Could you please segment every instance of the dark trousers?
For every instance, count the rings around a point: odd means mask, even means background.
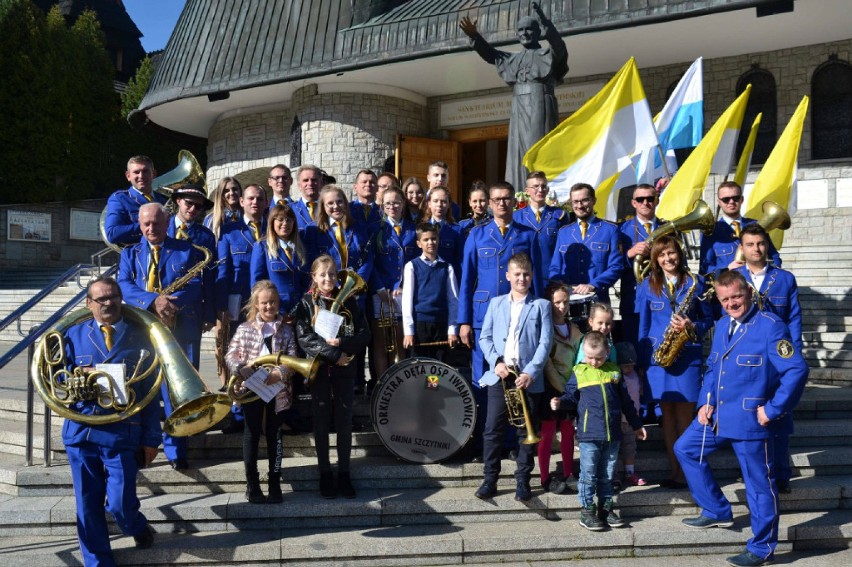
[[[501,456],[504,434],[509,425],[503,386],[500,383],[487,387],[487,412],[483,437],[483,457],[484,481],[495,484],[501,471]],[[534,458],[537,448],[537,444],[525,444],[520,442],[516,461],[515,478],[518,483],[529,483],[534,464]],[[526,400],[530,418],[534,431],[539,432],[539,405],[542,399],[542,394],[525,392]],[[517,439],[522,442],[526,436],[526,428],[517,428]]]
[[[281,458],[282,449],[279,432],[279,420],[275,411],[275,400],[265,403],[260,399],[242,406],[245,422],[243,433],[243,456],[247,477],[251,474],[256,474],[258,469],[257,464],[259,449],[259,441],[262,435],[265,435],[269,468],[269,474],[280,474]]]
[[[321,366],[311,387],[314,435],[319,469],[321,473],[331,471],[329,456],[329,442],[330,426],[333,418],[337,437],[338,473],[349,471],[352,437],[352,422],[354,394],[352,377],[330,365]]]
[[[415,321],[415,343],[424,343],[442,341],[448,341],[447,331],[448,325],[447,321],[427,322]],[[411,349],[411,357],[420,357],[433,358],[443,362],[448,346],[420,347],[416,346]]]

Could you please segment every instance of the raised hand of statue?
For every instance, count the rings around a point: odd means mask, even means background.
[[[464,16],[461,20],[459,24],[460,29],[469,37],[472,38],[476,37],[478,35],[478,31],[476,25],[476,21],[472,21],[468,16]]]

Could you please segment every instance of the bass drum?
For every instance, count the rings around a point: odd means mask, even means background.
[[[392,454],[406,461],[423,464],[433,463],[448,459],[462,449],[473,434],[476,417],[476,406],[471,384],[453,367],[434,359],[424,358],[412,358],[396,364],[386,371],[373,391],[371,401],[371,414],[374,427],[381,441]]]

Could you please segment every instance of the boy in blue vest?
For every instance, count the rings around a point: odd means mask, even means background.
[[[416,346],[426,343],[440,343],[446,341],[448,347],[453,348],[458,341],[456,329],[456,320],[458,300],[457,280],[452,266],[438,257],[439,243],[439,226],[421,222],[416,229],[416,244],[422,251],[421,256],[407,263],[404,268],[402,283],[402,310],[404,337],[403,347],[411,350],[411,356],[425,356],[443,361],[446,348],[442,345],[428,346]]]
[[[619,366],[608,360],[610,348],[606,337],[598,331],[591,331],[585,335],[583,344],[584,362],[576,365],[562,396],[551,400],[551,407],[555,412],[563,403],[576,408],[578,417],[576,431],[580,452],[580,479],[578,485],[581,509],[580,525],[591,531],[601,531],[609,527],[624,527],[624,522],[613,509],[613,481],[620,443],[622,412],[635,432],[637,439],[646,440],[646,432],[623,380]],[[597,495],[598,507],[594,504]]]

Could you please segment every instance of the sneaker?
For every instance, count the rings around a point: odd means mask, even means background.
[[[551,475],[549,479],[546,482],[542,483],[542,488],[547,492],[555,494],[563,494],[567,491],[567,487],[565,483],[559,478],[557,476]]]
[[[624,481],[624,486],[644,486],[647,484],[646,480],[640,477],[635,473],[625,476]]]
[[[527,502],[531,500],[532,496],[530,487],[528,482],[521,481],[517,481],[516,487],[515,500],[519,502]]]
[[[488,481],[484,481],[475,493],[476,497],[484,500],[489,499],[496,495],[497,490],[495,485]]]
[[[599,514],[598,516],[601,521],[608,526],[616,528],[625,526],[625,522],[614,510],[614,505],[611,499],[602,505],[599,509]]]
[[[591,531],[602,531],[606,529],[606,525],[598,516],[596,507],[593,503],[591,506],[582,508],[580,514],[580,519],[579,524],[583,527]]]
[[[726,558],[727,563],[735,567],[756,567],[770,563],[774,560],[772,554],[767,558],[763,558],[749,551],[745,551],[738,555]]]
[[[732,518],[721,520],[716,520],[702,515],[695,518],[686,518],[682,520],[682,523],[690,527],[704,529],[713,527],[728,528],[733,526],[733,520]]]

